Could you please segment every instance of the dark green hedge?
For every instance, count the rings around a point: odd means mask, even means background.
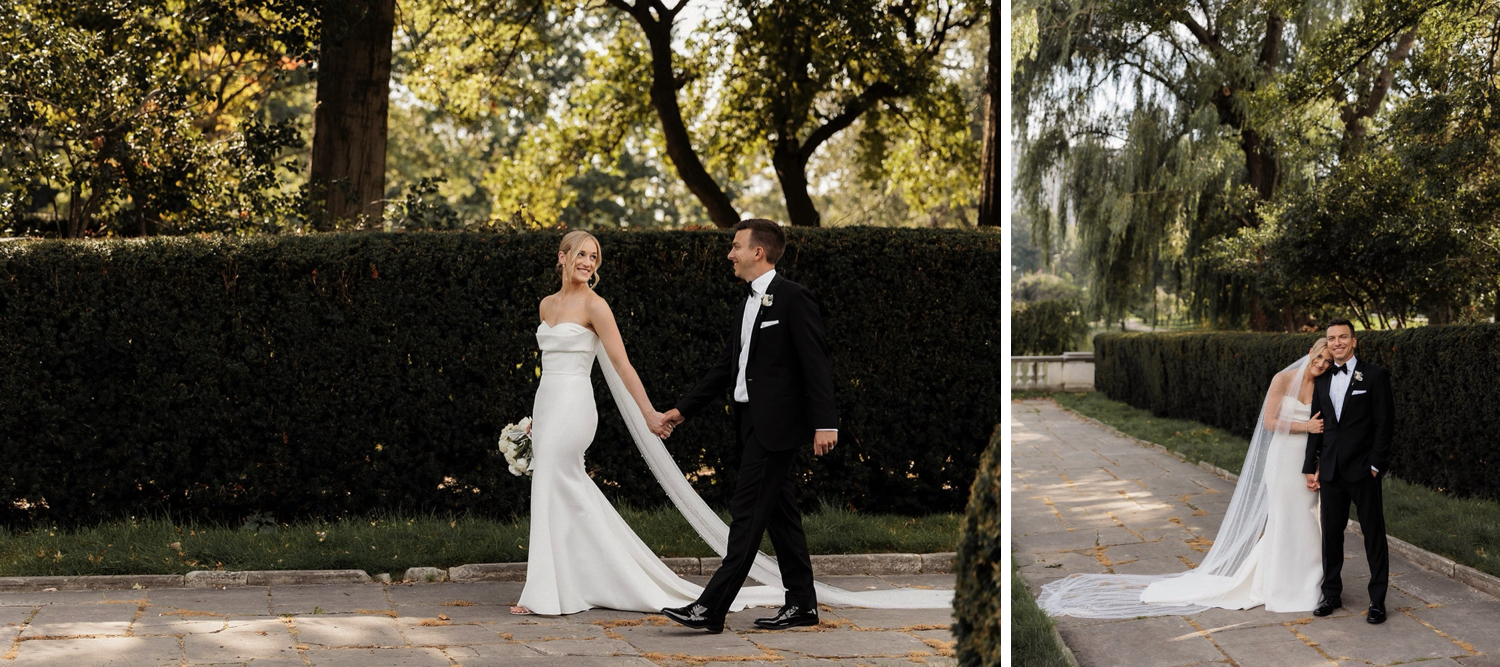
[[[555,254],[560,233],[525,234],[379,233],[238,239],[182,238],[100,242],[22,242],[0,246],[0,361],[8,370],[0,381],[0,521],[74,523],[148,512],[233,521],[258,512],[286,519],[387,511],[473,511],[500,517],[526,511],[527,481],[510,476],[494,449],[499,428],[530,413],[538,373],[535,337],[538,299],[556,289]],[[1000,300],[987,277],[1004,264],[998,234],[859,229],[795,231],[781,269],[812,288],[826,305],[841,417],[857,440],[818,461],[807,453],[805,494],[866,509],[909,513],[958,509],[1001,406]],[[722,232],[600,233],[604,259],[598,291],[612,303],[634,364],[658,405],[673,404],[719,354],[742,292],[725,258],[730,236]],[[651,506],[664,500],[629,440],[597,372],[595,393],[604,414],[588,460],[598,482],[619,500]],[[689,422],[667,443],[686,471],[705,471],[696,484],[712,504],[726,503],[737,460],[727,410]]]
[[[1500,477],[1493,473],[1500,460],[1500,366],[1500,324],[1419,327],[1394,331],[1358,332],[1358,357],[1391,370],[1397,418],[1390,465],[1392,474],[1406,480],[1455,494],[1500,500]],[[1096,388],[1113,398],[1160,415],[1194,420],[1248,436],[1272,376],[1308,350],[1317,334],[1193,333],[1161,334],[1111,334],[1096,336]]]
[[[970,494],[957,553],[953,632],[956,642],[957,657],[961,665],[1000,665],[1002,653],[1001,625],[1007,617],[1001,583],[1010,574],[1003,568],[1002,557],[1007,546],[1002,532],[1003,515],[1002,490],[1004,452],[1001,442],[1001,430],[997,428],[981,460]]]

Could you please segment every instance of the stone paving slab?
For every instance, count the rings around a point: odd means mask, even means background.
[[[269,589],[264,587],[251,588],[217,589],[185,589],[150,591],[148,599],[156,610],[176,610],[238,616],[271,615]]]
[[[870,631],[847,633],[812,632],[784,632],[749,635],[750,640],[758,646],[772,650],[780,654],[795,654],[801,656],[819,658],[853,658],[863,656],[902,657],[936,657],[937,651],[909,633],[888,631]]]
[[[708,657],[743,657],[766,658],[772,657],[743,636],[730,632],[717,635],[709,635],[673,624],[669,626],[646,625],[614,628],[614,632],[644,653]]]
[[[188,659],[195,662],[240,662],[255,659],[298,659],[297,646],[285,621],[278,619],[259,619],[236,622],[220,632],[183,635],[182,644]]]
[[[510,642],[491,624],[455,624],[443,621],[428,620],[418,621],[399,621],[400,632],[409,643],[415,646],[435,646],[440,647],[482,644],[497,644]]]
[[[377,647],[399,647],[408,644],[401,630],[402,626],[394,619],[385,617],[348,615],[344,616],[298,616],[294,622],[298,643],[320,648]]]
[[[96,665],[112,667],[167,666],[181,665],[183,653],[175,637],[111,637],[24,641],[19,642],[14,660],[7,663],[17,667],[33,665]]]
[[[1279,625],[1261,626],[1262,627],[1239,628],[1211,633],[1211,639],[1220,651],[1235,661],[1237,667],[1311,667],[1328,665],[1328,660],[1315,648],[1302,641],[1290,641],[1297,636],[1290,628]]]
[[[347,614],[362,613],[366,610],[387,611],[393,607],[386,597],[384,587],[370,584],[355,584],[346,586],[294,586],[272,587],[271,592],[271,606],[273,614]]]
[[[435,648],[373,648],[371,649],[332,649],[307,651],[303,654],[314,667],[369,667],[373,665],[381,665],[393,667],[450,667],[452,663],[442,650]]]
[[[43,636],[60,637],[90,635],[125,635],[141,606],[133,604],[103,604],[78,607],[43,606],[21,633],[22,639]]]
[[[1075,573],[1173,573],[1196,566],[1211,545],[1234,487],[1234,482],[1069,413],[1048,399],[1013,403],[1012,544],[1019,573],[1034,595],[1044,583]],[[1185,667],[1192,665],[1277,665],[1302,666],[1419,664],[1473,667],[1500,667],[1500,598],[1423,565],[1440,559],[1408,559],[1392,551],[1388,622],[1377,627],[1366,623],[1368,569],[1361,538],[1353,528],[1346,533],[1343,608],[1327,619],[1299,613],[1212,609],[1192,616],[1113,620],[1057,618],[1058,629],[1082,666]]]

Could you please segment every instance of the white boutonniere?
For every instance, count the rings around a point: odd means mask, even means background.
[[[1358,382],[1363,382],[1363,377],[1361,372],[1356,370],[1354,373],[1354,380]]]
[[[772,294],[767,293],[767,294],[762,295],[761,302],[762,307],[772,307],[774,299]]]

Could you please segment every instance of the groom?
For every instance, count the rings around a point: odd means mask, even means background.
[[[1310,411],[1327,415],[1323,432],[1309,434],[1303,468],[1309,490],[1320,491],[1323,571],[1322,600],[1313,615],[1324,618],[1341,607],[1344,535],[1351,501],[1356,505],[1370,571],[1368,623],[1379,624],[1386,620],[1385,600],[1388,584],[1388,549],[1382,505],[1381,477],[1388,465],[1387,457],[1394,430],[1395,417],[1389,373],[1383,368],[1359,361],[1354,353],[1357,343],[1349,320],[1333,318],[1326,327],[1327,345],[1336,366],[1317,378]]]
[[[838,429],[830,367],[819,302],[808,289],[777,274],[775,266],[787,243],[783,230],[776,223],[761,218],[738,222],[729,256],[736,276],[748,283],[748,295],[734,314],[732,334],[720,359],[676,407],[665,414],[657,434],[665,438],[676,424],[699,413],[718,397],[731,392],[742,455],[737,484],[731,504],[732,520],[724,560],[697,601],[684,607],[662,609],[663,614],[685,626],[720,634],[728,611],[749,572],[764,533],[769,531],[786,591],[785,606],[774,616],[754,621],[762,630],[818,625],[813,575],[791,473],[798,448],[812,443],[815,455],[823,455],[837,443]]]

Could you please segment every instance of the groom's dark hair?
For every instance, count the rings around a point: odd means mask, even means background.
[[[1348,319],[1340,318],[1333,318],[1327,322],[1324,328],[1325,332],[1329,329],[1336,326],[1345,326],[1349,328],[1351,336],[1352,338],[1354,330],[1352,324]]]
[[[780,225],[773,221],[761,218],[744,219],[733,227],[736,232],[746,229],[751,230],[751,241],[753,245],[761,247],[764,251],[767,262],[774,265],[782,255],[786,245],[786,236]]]

